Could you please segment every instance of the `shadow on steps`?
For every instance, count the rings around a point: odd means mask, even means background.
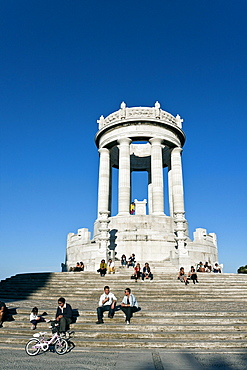
[[[42,289],[48,283],[52,276],[52,273],[34,273],[18,274],[4,280],[0,281],[0,300],[7,302],[23,299],[29,299],[30,295]]]

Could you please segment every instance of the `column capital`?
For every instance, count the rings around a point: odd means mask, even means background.
[[[155,145],[161,145],[161,143],[163,139],[160,137],[152,137],[154,138],[150,138],[149,141],[153,147],[154,144]]]
[[[98,148],[98,152],[101,154],[102,153],[109,153],[109,149],[108,149],[104,147],[103,147],[99,149]]]
[[[180,153],[184,150],[180,147],[175,147],[174,149],[173,147],[172,153],[175,152],[173,153],[177,152],[175,153]]]
[[[127,137],[123,137],[118,139],[118,143],[121,145],[124,144],[128,145],[133,141],[129,138]]]

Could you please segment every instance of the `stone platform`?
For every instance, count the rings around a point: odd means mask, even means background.
[[[29,316],[32,307],[37,306],[40,313],[46,311],[49,319],[53,319],[56,311],[57,300],[60,296],[64,296],[74,309],[78,309],[80,315],[72,328],[75,332],[74,341],[77,347],[121,349],[119,348],[149,348],[190,350],[205,349],[225,349],[229,350],[246,349],[247,345],[247,314],[246,310],[247,294],[247,276],[236,274],[199,274],[199,284],[195,285],[191,283],[187,286],[177,280],[175,274],[168,274],[154,273],[154,281],[137,282],[130,280],[131,270],[125,268],[120,270],[114,275],[108,275],[103,278],[96,274],[88,272],[68,273],[44,273],[20,274],[0,282],[0,300],[5,301],[10,308],[16,309],[15,321],[4,323],[4,327],[0,329],[0,346],[11,345],[16,342],[23,345],[35,333],[30,329]],[[96,309],[99,297],[103,290],[104,285],[108,285],[121,302],[126,287],[130,287],[142,309],[132,317],[131,325],[125,326],[123,312],[117,311],[113,320],[105,318],[105,325],[96,325]],[[38,330],[49,332],[48,324],[43,323],[38,326]]]

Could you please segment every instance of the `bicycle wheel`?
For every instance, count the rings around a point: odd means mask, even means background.
[[[58,339],[54,345],[55,352],[59,355],[62,355],[66,353],[68,348],[68,344],[66,340],[62,338],[61,338],[59,339]]]
[[[34,356],[38,354],[40,351],[40,347],[35,346],[41,342],[39,340],[34,338],[35,339],[28,340],[30,341],[26,344],[25,349],[26,353],[30,356]]]

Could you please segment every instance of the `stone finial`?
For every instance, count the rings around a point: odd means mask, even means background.
[[[97,122],[99,125],[99,129],[101,129],[105,124],[105,119],[103,115],[101,115],[99,120],[97,120]]]
[[[155,108],[155,116],[156,118],[160,118],[160,103],[157,101],[156,101],[154,106]]]
[[[180,115],[177,114],[175,118],[175,121],[179,128],[182,128],[182,125],[183,119],[181,119]]]
[[[123,101],[120,106],[120,119],[124,119],[126,116],[126,103]]]

